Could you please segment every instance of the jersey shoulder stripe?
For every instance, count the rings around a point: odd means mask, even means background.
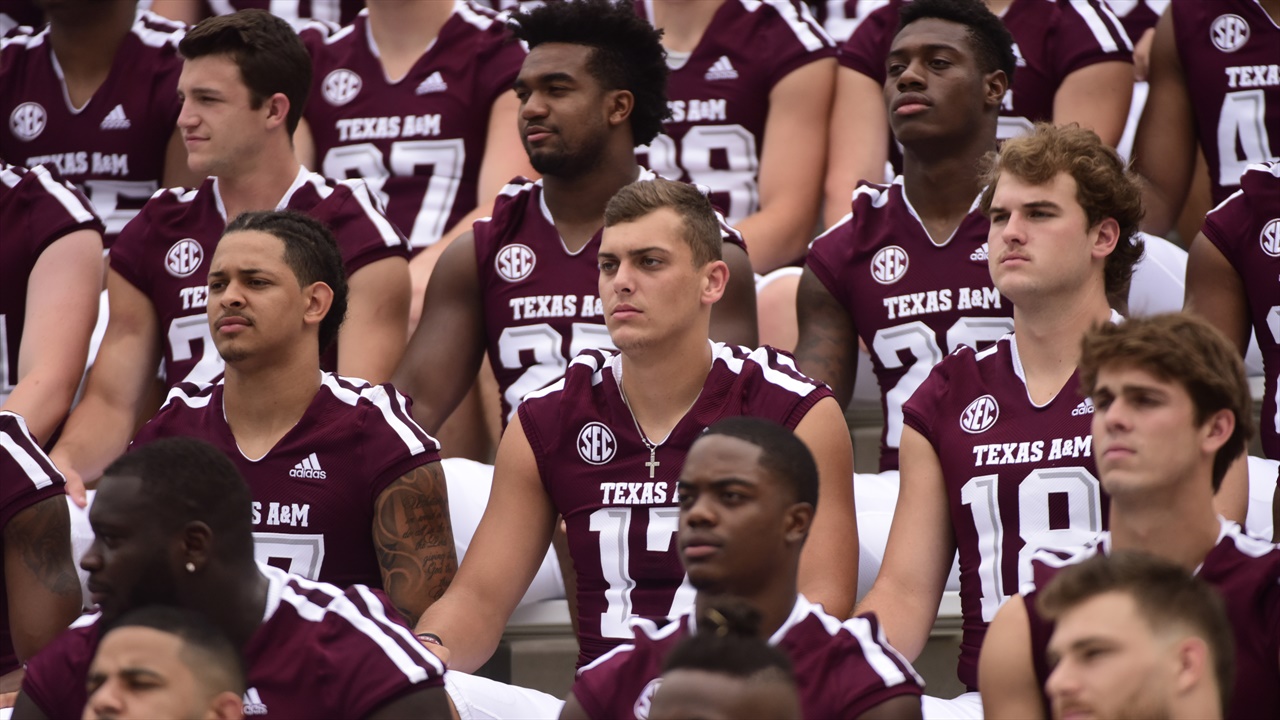
[[[65,483],[64,478],[31,435],[23,417],[11,412],[0,412],[0,451],[7,455],[18,465],[26,479],[34,485],[36,489],[42,489],[57,483]]]
[[[389,384],[371,385],[360,379],[350,380],[327,372],[322,375],[322,386],[328,389],[336,399],[354,408],[363,401],[372,406],[387,425],[405,445],[413,456],[430,450],[439,451],[439,443],[416,423],[409,413],[405,396]]]
[[[765,7],[772,8],[785,23],[788,28],[806,50],[813,52],[834,46],[833,41],[813,19],[807,7],[791,0],[743,0],[744,7],[750,12],[756,12]]]

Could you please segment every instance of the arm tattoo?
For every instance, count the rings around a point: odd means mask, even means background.
[[[417,468],[393,482],[380,495],[375,505],[373,539],[382,573],[384,589],[397,608],[412,626],[423,611],[444,594],[458,568],[451,527],[445,478],[438,461]]]
[[[70,540],[70,520],[65,501],[62,496],[56,496],[39,502],[23,510],[12,518],[4,530],[5,541],[20,548],[23,562],[46,590],[58,596],[81,598],[81,589],[75,567]]]
[[[795,355],[799,368],[803,373],[828,384],[841,407],[847,405],[851,396],[857,368],[857,336],[852,319],[847,312],[807,267],[799,285],[797,296],[797,310],[799,334]]]

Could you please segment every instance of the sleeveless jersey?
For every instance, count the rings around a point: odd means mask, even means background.
[[[1176,44],[1196,122],[1197,136],[1208,166],[1214,203],[1220,203],[1236,189],[1247,164],[1280,160],[1280,60],[1275,49],[1280,42],[1280,29],[1255,0],[1221,0],[1213,3],[1179,2],[1170,4]]]
[[[0,163],[0,254],[0,406],[18,383],[18,359],[24,331],[29,277],[40,255],[56,241],[73,232],[88,229],[100,233],[104,228],[84,196],[43,165],[30,169]]]
[[[902,426],[902,406],[945,355],[963,345],[980,348],[991,344],[1012,330],[1012,305],[993,287],[987,261],[988,220],[978,209],[976,197],[973,209],[943,246],[934,245],[905,194],[901,176],[887,186],[861,183],[853,195],[852,213],[813,242],[805,263],[833,296],[846,309],[870,355],[880,390],[885,425],[881,437],[880,471],[897,469]]]
[[[0,532],[20,512],[42,501],[64,495],[65,480],[30,433],[23,418],[11,412],[0,412]],[[0,672],[7,673],[20,667],[13,645],[9,621],[8,597],[3,577],[0,577]]]
[[[173,134],[181,105],[177,98],[177,83],[183,62],[176,48],[184,33],[182,25],[140,10],[132,28],[119,46],[107,78],[82,108],[72,108],[61,70],[49,40],[49,29],[0,39],[0,159],[28,167],[46,163],[83,190],[105,222],[108,245],[160,187],[168,142]]]
[[[908,662],[888,642],[873,613],[841,621],[800,595],[788,619],[769,639],[769,644],[781,649],[791,661],[804,718],[854,718],[897,696],[921,696],[924,682]],[[646,720],[654,694],[659,689],[664,661],[681,642],[697,634],[696,621],[691,611],[659,627],[652,622],[637,619],[634,624],[634,638],[581,670],[571,691],[589,717]]]
[[[516,178],[495,198],[493,216],[476,221],[472,228],[484,310],[487,352],[499,387],[504,423],[509,422],[523,397],[560,379],[572,358],[587,349],[612,348],[598,293],[599,274],[597,260],[602,230],[574,254],[566,249],[543,198],[542,182]],[[721,220],[722,239],[746,248],[740,235]],[[654,179],[655,175],[643,168],[637,181]]]
[[[215,177],[209,177],[197,190],[169,189],[157,192],[121,235],[110,254],[110,267],[149,298],[154,308],[162,337],[164,374],[170,387],[180,382],[208,383],[222,372],[223,363],[212,341],[206,315],[208,262],[228,222]],[[366,265],[390,257],[406,257],[405,239],[386,219],[378,201],[361,180],[331,181],[300,167],[296,180],[275,208],[302,212],[326,224],[336,238],[348,277]],[[332,370],[336,354],[331,350],[325,365]]]
[[[315,20],[332,26],[349,25],[364,7],[364,0],[206,0],[210,12],[215,15],[225,15],[248,9],[264,9],[287,21],[297,29],[302,29]]]
[[[675,488],[687,450],[706,428],[723,417],[760,416],[794,429],[815,403],[831,394],[825,386],[798,373],[790,356],[767,347],[754,350],[712,342],[712,366],[699,398],[657,449],[653,463],[620,392],[621,356],[613,351],[587,350],[573,360],[561,382],[531,395],[517,409],[547,495],[566,522],[569,548],[577,573],[579,666],[633,637],[627,622],[634,616],[666,619],[690,606],[695,592],[686,580],[674,540],[680,518]]]
[[[1230,720],[1280,716],[1280,548],[1270,543],[1248,536],[1236,523],[1220,518],[1222,528],[1216,545],[1205,557],[1196,574],[1216,589],[1224,601],[1233,632],[1236,656],[1235,681],[1226,718]],[[1098,541],[1074,553],[1040,552],[1033,560],[1034,580],[1022,588],[1031,632],[1032,650],[1039,687],[1043,688],[1050,671],[1045,658],[1054,625],[1039,614],[1036,607],[1037,592],[1064,568],[1099,554],[1109,555],[1111,551],[1109,534],[1105,533]]]
[[[1240,179],[1240,189],[1206,216],[1202,231],[1230,263],[1240,277],[1248,302],[1250,316],[1263,358],[1265,381],[1260,433],[1263,450],[1268,458],[1280,459],[1280,406],[1277,395],[1280,391],[1280,325],[1272,318],[1280,318],[1280,286],[1275,282],[1280,273],[1280,163],[1250,166]]]
[[[302,33],[313,60],[313,83],[305,115],[313,133],[320,172],[330,178],[362,177],[385,201],[388,218],[407,236],[414,252],[433,244],[478,204],[477,183],[487,141],[491,106],[498,97],[509,91],[526,54],[521,45],[510,38],[502,21],[460,0],[432,45],[399,82],[388,82],[368,25],[367,12],[362,12],[352,25],[327,38],[312,30]]]
[[[1101,62],[1132,62],[1132,46],[1120,22],[1100,0],[1014,0],[1001,19],[1013,36],[1016,65],[1012,82],[1002,104],[997,135],[1001,140],[1028,133],[1036,121],[1052,122],[1054,96],[1065,78],[1074,71]],[[904,0],[893,0],[890,4],[868,15],[849,39],[839,48],[839,63],[884,85],[887,76],[886,59],[898,31],[900,10]],[[891,159],[897,168],[902,163],[896,144],[891,142]]]
[[[412,691],[443,686],[444,666],[416,640],[382,592],[358,585],[343,590],[329,584],[313,582],[268,566],[258,565],[269,584],[264,617],[242,651],[246,673],[244,716],[270,718],[366,717],[385,704]],[[82,617],[29,662],[21,691],[50,718],[79,718],[88,699],[84,682],[102,634],[99,613]]]
[[[1092,452],[1092,402],[1078,394],[1078,373],[1074,373],[1054,399],[1044,406],[1035,406],[1028,396],[1014,334],[982,352],[963,347],[941,362],[904,408],[904,421],[932,444],[942,469],[959,558],[963,634],[958,667],[958,678],[971,689],[977,689],[977,661],[987,627],[1001,605],[1031,576],[1031,558],[1038,549],[1083,547],[1104,529],[1108,504],[1099,482]]]
[[[439,444],[411,419],[408,399],[388,384],[373,387],[364,381],[323,372],[321,387],[298,423],[264,456],[251,460],[241,452],[224,416],[222,383],[199,386],[183,382],[172,390],[160,412],[138,432],[131,450],[169,436],[197,437],[217,447],[234,462],[252,491],[256,558],[303,577],[345,587],[358,583],[381,588],[382,580],[372,538],[375,503],[386,486],[420,466],[439,461]]]
[[[770,93],[776,84],[793,71],[816,60],[834,56],[834,45],[804,7],[790,0],[724,0],[686,63],[670,72],[667,88],[671,116],[664,124],[664,131],[647,146],[636,148],[639,161],[665,178],[696,183],[710,188],[712,201],[733,225],[760,210],[758,182]],[[635,0],[638,12],[650,19],[654,18],[650,0]]]

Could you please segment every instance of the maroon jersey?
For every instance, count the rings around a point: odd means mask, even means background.
[[[56,241],[73,232],[88,229],[101,233],[104,228],[84,196],[45,167],[38,166],[30,170],[0,163],[0,250],[0,406],[18,383],[18,361],[24,328],[29,277],[40,255]]]
[[[942,469],[959,558],[963,634],[958,669],[959,679],[971,689],[977,689],[977,663],[985,631],[1001,605],[1031,578],[1031,557],[1042,548],[1078,548],[1095,539],[1103,529],[1108,504],[1099,483],[1092,451],[1092,402],[1078,394],[1078,373],[1074,373],[1054,399],[1040,407],[1030,400],[1017,350],[1016,336],[1011,334],[983,352],[964,347],[942,360],[903,408],[904,421],[931,443]]]
[[[569,548],[576,571],[581,666],[633,636],[627,624],[632,617],[668,618],[688,608],[695,592],[687,582],[674,541],[680,519],[675,488],[687,450],[706,428],[723,417],[756,415],[794,429],[816,402],[831,395],[827,387],[798,373],[790,356],[767,347],[755,350],[712,343],[713,363],[700,397],[657,449],[653,462],[620,391],[621,356],[613,351],[587,350],[573,360],[561,382],[529,396],[519,408],[521,424],[533,450],[544,489],[567,525]]]
[[[412,250],[419,251],[433,243],[478,205],[477,185],[494,101],[511,88],[526,53],[494,15],[459,1],[434,42],[402,79],[389,83],[368,25],[367,12],[362,12],[352,25],[327,38],[312,30],[302,33],[312,55],[314,80],[305,115],[312,132],[321,173],[330,178],[363,177],[372,189],[383,194],[389,219],[408,236]]]
[[[1233,629],[1236,657],[1235,682],[1227,715],[1228,720],[1280,716],[1280,547],[1246,535],[1236,523],[1220,518],[1222,527],[1217,544],[1205,557],[1195,574],[1217,589],[1224,602]],[[1034,580],[1022,588],[1031,632],[1032,652],[1039,686],[1043,688],[1051,669],[1047,666],[1046,651],[1055,626],[1038,614],[1036,607],[1037,588],[1043,588],[1065,566],[1083,561],[1100,553],[1108,555],[1111,551],[1109,534],[1104,533],[1100,539],[1073,554],[1064,552],[1040,552],[1033,558]]]
[[[164,373],[170,387],[180,382],[208,383],[222,372],[223,363],[212,341],[206,317],[208,261],[228,222],[215,177],[209,177],[197,190],[169,189],[157,193],[122,234],[110,252],[110,267],[149,298],[156,312],[164,350]],[[361,180],[330,181],[301,167],[295,180],[275,209],[300,211],[326,224],[336,238],[348,277],[366,265],[390,257],[406,257],[404,237],[386,220],[378,201]],[[333,363],[327,360],[326,367],[333,370]]]
[[[697,183],[710,188],[712,201],[733,225],[759,210],[758,176],[771,90],[779,81],[803,65],[834,55],[834,46],[805,8],[791,0],[724,0],[686,63],[670,72],[667,90],[672,115],[664,124],[664,131],[647,146],[636,148],[640,162],[668,179]],[[654,13],[646,0],[635,0],[638,12],[651,19]]]
[[[1280,286],[1275,282],[1280,273],[1280,163],[1250,166],[1240,179],[1240,189],[1206,216],[1202,231],[1230,263],[1240,278],[1245,292],[1258,345],[1263,357],[1265,383],[1260,432],[1262,446],[1267,457],[1280,460],[1280,407],[1277,402],[1277,394],[1280,390],[1280,322]]]
[[[850,37],[860,23],[871,13],[888,4],[891,0],[806,0],[814,16],[822,25],[827,34],[837,43],[842,43]]]
[[[165,437],[182,436],[200,438],[217,447],[234,462],[252,491],[256,558],[301,576],[345,587],[358,583],[379,587],[383,585],[372,537],[375,501],[388,485],[416,468],[439,460],[439,443],[419,427],[409,416],[408,400],[389,384],[376,386],[324,372],[321,387],[298,423],[268,453],[257,459],[247,458],[240,450],[223,414],[223,383],[199,386],[183,383],[173,389],[161,411],[139,431],[130,449],[135,449]]]
[[[1028,133],[1036,121],[1052,122],[1054,97],[1063,80],[1073,71],[1102,62],[1132,62],[1132,45],[1120,22],[1100,0],[1014,0],[1001,18],[1013,37],[1016,66],[1012,82],[1002,104],[997,134],[1001,140]],[[886,6],[868,15],[849,39],[839,48],[839,63],[884,85],[886,78],[886,59],[899,28],[899,12],[904,0],[894,0]],[[894,165],[901,165],[896,145],[891,143]]]
[[[523,397],[560,379],[572,358],[587,349],[612,348],[598,293],[597,255],[601,236],[599,230],[585,246],[573,253],[567,251],[542,196],[542,182],[517,178],[504,188],[495,200],[493,215],[474,222],[473,233],[486,328],[487,352],[499,387],[504,423],[509,421]],[[721,220],[722,239],[745,248],[741,236]],[[642,169],[638,180],[652,180],[655,174]]]
[[[206,0],[209,10],[216,15],[225,15],[248,9],[263,9],[287,21],[297,29],[301,29],[313,21],[318,21],[332,25],[345,25],[351,23],[364,7],[364,0]]]
[[[897,469],[902,425],[902,406],[945,355],[963,345],[985,347],[1012,330],[1012,305],[994,288],[987,265],[989,220],[974,206],[952,236],[941,247],[934,244],[904,192],[901,177],[888,186],[861,183],[853,195],[852,212],[811,244],[806,264],[836,300],[845,308],[870,353],[880,390],[885,423],[881,438],[880,471]]]
[[[72,108],[60,67],[50,45],[48,28],[34,34],[16,34],[0,42],[0,159],[29,167],[45,163],[84,190],[105,222],[108,244],[161,185],[168,142],[173,133],[180,108],[176,86],[183,62],[176,49],[184,26],[140,10],[131,30],[120,45],[106,80],[83,107]]]
[[[0,412],[0,532],[20,511],[47,499],[61,497],[64,493],[65,480],[31,435],[22,417],[10,412]],[[20,667],[12,642],[6,589],[0,576],[0,673],[7,673]]]
[[[262,565],[258,567],[270,582],[262,621],[243,649],[247,690],[244,696],[244,714],[248,717],[303,718],[341,717],[350,718],[365,717],[383,705],[412,691],[443,686],[444,667],[412,634],[383,593],[358,584],[344,590]],[[99,613],[83,617],[28,662],[21,692],[50,718],[79,718],[87,701],[85,680],[100,638]]]
[[[1146,31],[1154,29],[1161,15],[1170,3],[1170,0],[1105,0],[1106,5],[1120,21],[1127,35],[1136,45]]]
[[[1220,203],[1239,186],[1239,179],[1248,164],[1280,160],[1280,66],[1275,49],[1280,42],[1280,29],[1256,0],[1220,0],[1212,3],[1178,2],[1170,4],[1176,44],[1196,122],[1198,140],[1207,160],[1214,203]]]
[[[792,663],[803,716],[809,718],[853,718],[897,696],[921,696],[924,682],[908,662],[887,641],[874,614],[851,618],[842,622],[800,595],[789,617],[768,641],[785,653]],[[664,660],[679,643],[697,633],[696,620],[690,612],[659,627],[649,621],[634,622],[634,639],[581,669],[571,692],[589,717],[646,720],[653,697],[660,685]]]

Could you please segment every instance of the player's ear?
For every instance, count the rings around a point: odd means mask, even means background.
[[[986,91],[986,104],[990,106],[1000,107],[1009,88],[1009,81],[1007,76],[1003,70],[995,70],[984,75],[984,87]]]
[[[704,304],[710,305],[715,303],[724,295],[729,277],[730,272],[726,263],[722,260],[715,260],[706,264],[702,270],[703,282],[702,300]]]
[[[223,691],[213,698],[208,709],[208,717],[218,720],[242,720],[244,716],[243,698],[230,691]]]
[[[1235,430],[1236,420],[1234,412],[1224,408],[1210,415],[1201,426],[1204,437],[1204,450],[1215,455],[1219,449],[1228,442]]]
[[[628,122],[630,115],[634,109],[635,101],[634,95],[629,90],[614,90],[606,93],[607,103],[606,108],[609,124],[616,126]]]
[[[1213,670],[1211,665],[1209,649],[1203,638],[1192,636],[1183,639],[1176,645],[1175,687],[1182,693],[1188,692],[1198,684],[1209,681]]]
[[[200,521],[190,521],[183,528],[181,538],[181,546],[177,549],[180,557],[176,558],[178,566],[182,567],[185,573],[193,573],[206,566],[212,553],[212,544],[213,534],[208,525]]]
[[[318,325],[326,317],[333,301],[334,293],[331,287],[326,283],[318,281],[306,287],[304,292],[307,304],[304,316],[305,323]]]
[[[266,125],[267,129],[275,129],[276,127],[285,126],[287,121],[287,117],[291,108],[291,104],[287,96],[282,93],[275,93],[264,101],[267,110],[266,121]]]
[[[803,542],[810,532],[814,514],[814,506],[806,502],[800,502],[792,505],[788,510],[785,516],[785,536],[788,542],[795,543]]]

